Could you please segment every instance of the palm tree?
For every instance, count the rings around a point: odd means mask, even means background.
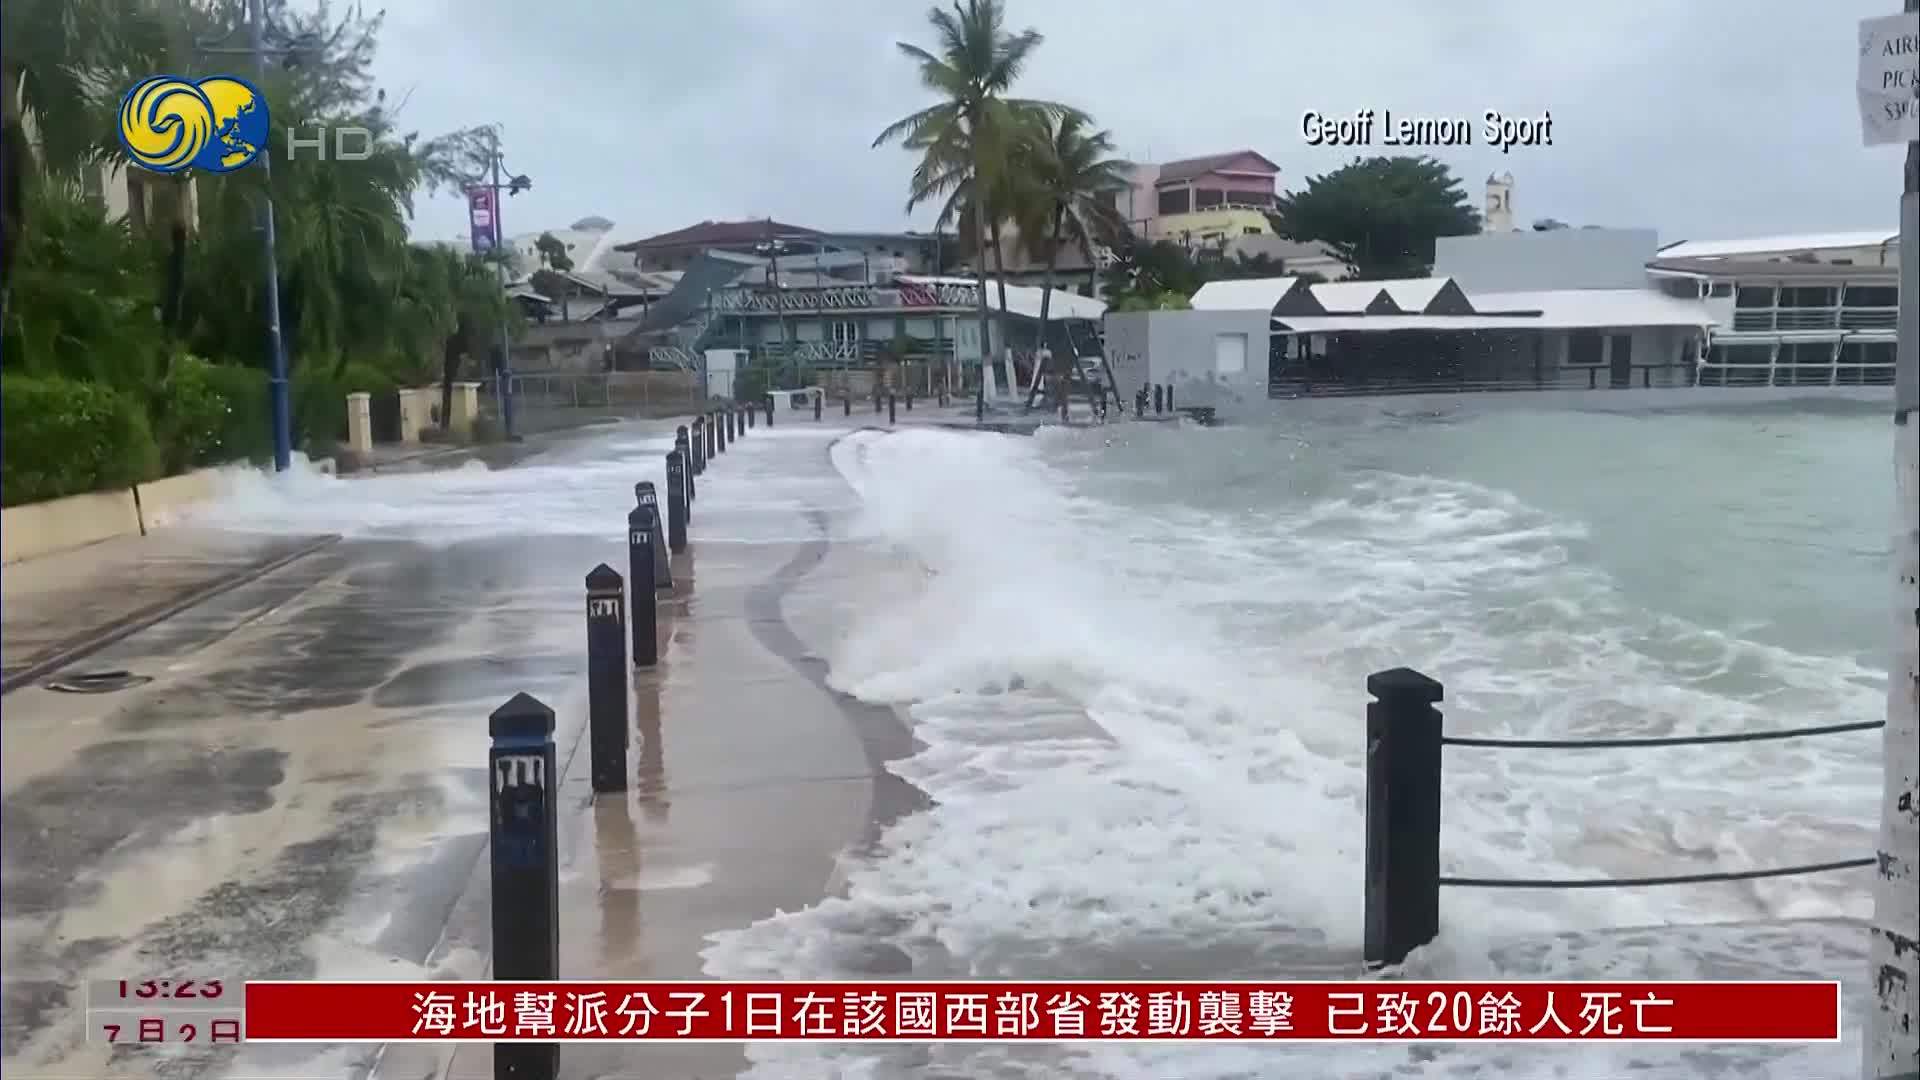
[[[9,0],[0,7],[0,133],[5,153],[4,236],[0,238],[0,283],[7,279],[29,223],[29,206],[24,189],[43,173],[65,184],[77,184],[83,169],[97,167],[116,144],[104,122],[106,104],[122,89],[119,73],[152,63],[160,50],[159,18],[136,0]]]
[[[1079,248],[1090,267],[1094,264],[1093,239],[1110,231],[1119,222],[1112,195],[1128,186],[1127,164],[1116,157],[1110,132],[1092,129],[1091,117],[1074,109],[1042,120],[1023,145],[1023,162],[1035,197],[1027,202],[1030,234],[1040,241],[1046,256],[1037,340],[1045,346],[1057,260],[1063,247],[1070,244]],[[1065,406],[1065,372],[1059,372],[1060,406]],[[1038,387],[1038,370],[1026,404],[1030,410]]]
[[[888,126],[873,141],[874,148],[895,141],[922,156],[911,181],[907,209],[941,199],[937,229],[959,221],[963,209],[972,209],[972,245],[979,254],[976,263],[977,302],[982,344],[981,395],[984,391],[989,319],[982,223],[997,239],[997,217],[992,196],[1006,167],[1006,154],[1026,113],[1056,114],[1064,110],[1053,103],[1006,97],[1043,36],[1030,28],[1015,35],[1005,30],[1003,0],[954,0],[951,10],[935,6],[926,13],[938,41],[933,51],[903,41],[896,46],[917,64],[922,84],[943,99]],[[1000,340],[1005,341],[1003,312]]]

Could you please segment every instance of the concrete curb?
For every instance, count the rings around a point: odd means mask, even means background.
[[[286,553],[256,562],[189,593],[137,611],[109,629],[77,635],[55,647],[51,653],[17,670],[0,674],[0,696],[11,693],[121,640],[221,594],[251,582],[331,545],[341,538],[337,535],[326,535]]]

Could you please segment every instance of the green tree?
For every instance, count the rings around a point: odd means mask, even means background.
[[[1309,178],[1305,189],[1279,197],[1270,219],[1277,234],[1296,240],[1326,242],[1352,270],[1355,277],[1370,280],[1424,276],[1430,272],[1437,237],[1471,234],[1479,230],[1480,216],[1446,165],[1430,157],[1380,156],[1356,160],[1330,173]]]
[[[114,84],[115,74],[158,56],[160,40],[154,15],[136,0],[9,0],[0,6],[0,140],[4,140],[4,196],[0,201],[0,296],[9,296],[14,264],[25,244],[33,205],[29,189],[44,175],[64,186],[77,185],[83,170],[99,166],[111,144],[102,125],[102,101]]]
[[[565,272],[574,269],[574,264],[567,252],[565,244],[549,232],[542,232],[535,242],[535,246],[544,265],[554,271]]]
[[[1003,0],[954,0],[951,10],[934,6],[926,14],[937,41],[933,51],[907,42],[896,43],[900,51],[916,63],[923,86],[942,99],[887,126],[873,141],[874,148],[896,141],[921,156],[909,184],[908,210],[930,202],[940,206],[936,230],[961,221],[961,209],[971,207],[971,230],[962,222],[963,241],[978,251],[983,231],[997,256],[1001,214],[1006,210],[1007,168],[1029,114],[1057,115],[1065,110],[1057,104],[1006,96],[1044,38],[1031,28],[1016,34],[1006,31]],[[985,256],[976,257],[978,308],[984,363],[990,338]],[[1000,342],[1005,348],[1003,292]]]
[[[1090,267],[1094,265],[1094,237],[1110,233],[1119,223],[1112,196],[1128,187],[1127,163],[1115,157],[1111,133],[1093,128],[1091,118],[1073,109],[1054,116],[1037,116],[1017,162],[1027,193],[1019,214],[1021,234],[1045,261],[1037,340],[1042,348],[1046,347],[1051,298],[1059,255],[1068,245],[1078,248]],[[1074,356],[1056,357],[1057,406],[1063,407]],[[1039,386],[1038,369],[1026,402],[1030,411]]]

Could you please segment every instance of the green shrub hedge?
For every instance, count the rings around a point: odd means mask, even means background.
[[[168,474],[243,460],[262,461],[271,455],[271,423],[268,379],[264,373],[252,367],[214,364],[198,357],[184,356],[175,361],[153,405],[153,425]]]
[[[101,384],[57,377],[0,374],[0,503],[7,506],[139,483],[162,475],[162,457],[141,403],[131,396]]]

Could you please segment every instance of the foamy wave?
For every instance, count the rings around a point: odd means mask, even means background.
[[[1146,508],[1075,472],[1072,442],[916,430],[849,437],[834,460],[861,500],[857,534],[879,538],[929,570],[916,594],[865,613],[830,657],[833,685],[864,699],[904,706],[925,749],[893,768],[933,796],[937,806],[892,828],[875,857],[849,863],[845,896],[715,939],[706,960],[716,975],[844,975],[878,944],[897,948],[930,975],[1215,974],[1349,964],[1359,949],[1364,675],[1406,663],[1444,678],[1452,731],[1610,735],[1791,726],[1819,715],[1875,714],[1883,675],[1842,659],[1801,655],[1640,606],[1578,555],[1587,529],[1502,491],[1456,480],[1373,471],[1311,498],[1212,508],[1174,498]],[[1449,871],[1501,876],[1601,876],[1812,859],[1871,845],[1863,816],[1875,785],[1871,745],[1845,739],[1748,747],[1532,755],[1458,751],[1449,755],[1443,847]],[[1553,938],[1571,929],[1861,914],[1859,884],[1842,875],[1708,889],[1454,894],[1443,907],[1443,937],[1416,965],[1444,977],[1512,970],[1502,950],[1529,937],[1561,941],[1540,975],[1591,974],[1613,963],[1617,945]],[[1269,1051],[1106,1048],[1030,1061],[1031,1075],[1230,1076],[1277,1067]],[[1645,1066],[1675,1077],[1683,1055],[1656,1052],[1559,1054],[1447,1054],[1438,1074],[1496,1066],[1544,1076],[1603,1076]],[[1819,1075],[1840,1058],[1827,1050],[1744,1053],[1780,1076]],[[1405,1050],[1341,1051],[1343,1075],[1388,1075],[1409,1065]],[[1668,978],[1710,971],[1704,956],[1675,943]],[[1804,958],[1776,950],[1773,971],[1792,976]]]

